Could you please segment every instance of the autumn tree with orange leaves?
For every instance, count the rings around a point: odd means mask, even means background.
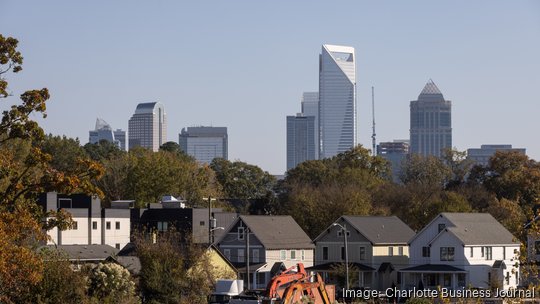
[[[43,262],[35,249],[47,239],[45,231],[55,226],[65,230],[71,223],[70,216],[62,212],[50,212],[46,214],[36,203],[36,198],[39,193],[50,191],[56,191],[64,193],[81,192],[102,195],[91,181],[103,175],[103,169],[99,164],[88,159],[80,158],[70,172],[63,172],[51,166],[52,157],[41,150],[40,145],[44,139],[44,132],[37,122],[31,119],[36,114],[46,117],[46,102],[50,97],[47,88],[23,92],[18,102],[2,113],[0,124],[0,303],[23,303],[28,301],[30,292],[42,280]],[[23,57],[17,49],[17,39],[0,35],[0,99],[11,102],[12,98],[6,77],[10,73],[19,73],[22,69]],[[45,216],[52,218],[47,222],[42,221]]]

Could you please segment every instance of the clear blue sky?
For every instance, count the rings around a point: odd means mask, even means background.
[[[168,116],[168,140],[177,141],[181,127],[200,125],[227,126],[229,134],[229,158],[255,164],[274,174],[283,174],[286,166],[285,134],[286,116],[299,112],[301,92],[318,90],[318,55],[323,43],[350,45],[356,48],[358,97],[358,142],[371,148],[371,85],[376,87],[377,141],[409,138],[409,101],[417,98],[425,83],[432,78],[452,105],[453,145],[461,150],[487,143],[507,143],[526,148],[531,157],[540,160],[540,1],[229,1],[22,1],[0,0],[0,33],[18,38],[25,59],[23,72],[17,75],[8,75],[13,93],[17,95],[27,89],[49,87],[52,96],[44,126],[47,132],[79,138],[82,144],[88,142],[88,131],[94,128],[96,116],[105,119],[115,128],[127,129],[127,123],[138,102],[162,101]],[[18,99],[11,98],[0,106],[1,110]]]

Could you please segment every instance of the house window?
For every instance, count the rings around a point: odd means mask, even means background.
[[[430,257],[430,247],[422,247],[422,257]]]
[[[510,272],[506,272],[506,275],[505,280],[507,285],[510,284]]]
[[[470,257],[474,257],[474,247],[470,247]]]
[[[322,260],[328,260],[328,246],[327,248],[326,246],[322,248]]]
[[[237,262],[245,262],[244,251],[244,249],[238,249]]]
[[[72,230],[77,230],[78,228],[78,222],[77,221],[73,221],[72,228]]]
[[[106,223],[106,230],[110,230],[111,228],[111,223],[112,222],[108,221]]]
[[[439,234],[442,230],[444,230],[446,226],[445,224],[439,224],[438,226],[438,230]]]
[[[93,221],[92,224],[92,228],[93,230],[97,230],[97,221]]]
[[[252,257],[252,261],[255,263],[259,263],[259,251],[258,249],[254,249],[253,252]]]
[[[118,243],[116,243],[115,246],[116,249],[120,249],[120,244]]]
[[[485,247],[486,259],[487,260],[492,260],[492,247]]]
[[[398,249],[398,254],[399,256],[403,256],[403,246],[399,246]]]
[[[342,246],[341,249],[341,260],[345,260],[345,247]]]
[[[305,250],[302,250],[301,253],[301,260],[304,261],[305,259]]]
[[[116,230],[120,230],[120,223],[121,222],[117,221],[115,223],[115,228]]]
[[[291,250],[290,253],[290,259],[292,260],[296,260],[296,250]]]
[[[506,260],[506,247],[503,246],[503,260]]]
[[[485,248],[483,247],[481,247],[481,257],[485,257]]]
[[[388,247],[388,256],[393,256],[394,254],[394,248],[392,247]]]
[[[231,254],[230,249],[224,249],[224,255],[227,259],[228,260],[230,261],[231,259]]]
[[[454,256],[455,248],[453,247],[441,247],[440,250],[440,260],[443,261],[454,261]]]
[[[157,222],[157,227],[158,231],[167,231],[168,229],[168,222],[163,222],[159,221],[161,222]]]
[[[359,249],[359,259],[361,260],[365,260],[366,258],[366,247],[362,246]]]
[[[200,221],[200,226],[205,226],[205,221]]]
[[[286,250],[281,250],[280,253],[280,258],[282,261],[286,260]]]
[[[243,227],[238,227],[237,234],[238,240],[244,240],[245,230],[245,228]]]
[[[342,237],[343,235],[343,231],[344,231],[341,227],[339,230],[338,228],[337,235],[338,237]],[[350,232],[351,231],[347,230],[346,231],[347,238],[350,237]]]

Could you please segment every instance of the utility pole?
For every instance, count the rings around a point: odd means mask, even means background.
[[[211,216],[212,210],[211,202],[211,198],[209,195],[208,200],[208,220],[209,218],[208,225],[208,239],[209,245],[212,245],[212,214]]]
[[[375,110],[374,91],[374,87],[372,86],[372,128],[372,155],[375,156],[376,154],[376,141],[375,122]]]
[[[339,226],[342,230],[342,231],[344,238],[344,248],[345,254],[346,274],[346,290],[349,290],[349,268],[348,251],[347,232],[346,228],[346,224],[341,225],[337,223],[334,223],[333,226]]]
[[[246,265],[246,274],[247,286],[247,290],[250,290],[250,283],[249,264],[249,232],[250,232],[248,227],[246,227],[244,231],[245,235],[245,246],[246,253],[245,257]]]

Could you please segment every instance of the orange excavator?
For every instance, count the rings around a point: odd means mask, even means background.
[[[320,304],[329,304],[333,302],[334,296],[334,286],[325,286],[324,282],[319,274],[312,276],[308,275],[302,263],[298,263],[296,267],[292,267],[273,277],[267,286],[265,299],[262,303],[275,304],[280,304],[299,303],[303,297],[311,300],[311,303]],[[296,272],[292,271],[296,268]]]

